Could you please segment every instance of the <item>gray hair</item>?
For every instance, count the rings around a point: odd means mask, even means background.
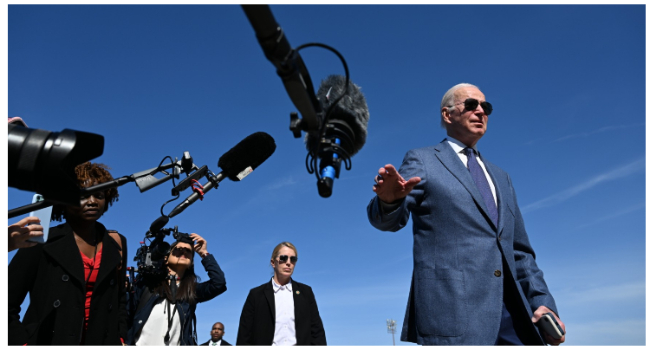
[[[455,93],[458,89],[463,88],[471,87],[481,90],[477,86],[467,83],[461,83],[454,86],[447,91],[444,95],[441,102],[440,111],[441,122],[441,127],[446,129],[446,125],[443,118],[442,110],[445,106],[451,109],[455,108],[454,103],[454,97]]]

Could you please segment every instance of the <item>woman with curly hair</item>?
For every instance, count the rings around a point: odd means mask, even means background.
[[[122,345],[126,339],[127,323],[125,282],[126,256],[126,238],[114,231],[110,231],[97,221],[119,197],[116,189],[109,189],[81,196],[79,206],[54,205],[52,219],[58,221],[65,217],[65,223],[50,229],[47,242],[34,247],[19,249],[9,265],[8,271],[9,327],[9,345]],[[106,165],[87,162],[76,166],[75,171],[79,186],[85,188],[113,180]],[[22,321],[20,319],[20,307],[28,292],[30,296],[30,302]]]

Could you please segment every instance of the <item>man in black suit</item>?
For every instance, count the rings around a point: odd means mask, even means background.
[[[210,333],[211,339],[200,346],[230,346],[231,344],[224,340],[222,338],[225,333],[224,326],[221,322],[216,322],[213,326]]]
[[[326,345],[326,336],[312,289],[307,285],[294,281],[291,277],[297,261],[297,251],[293,244],[286,242],[282,242],[274,249],[271,259],[271,265],[274,270],[274,275],[271,281],[252,289],[247,298],[241,314],[237,340],[237,345]]]

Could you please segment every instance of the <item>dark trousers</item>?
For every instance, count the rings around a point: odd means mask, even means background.
[[[531,321],[525,308],[520,299],[515,283],[507,269],[507,264],[504,262],[503,266],[504,270],[504,286],[502,316],[499,332],[494,345],[543,345]]]

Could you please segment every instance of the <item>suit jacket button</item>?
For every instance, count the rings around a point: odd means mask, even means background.
[[[495,270],[494,274],[496,277],[500,277],[501,275],[501,271],[499,270]]]
[[[69,281],[69,276],[65,274],[62,276],[62,280],[65,282]]]
[[[58,308],[59,307],[61,303],[60,300],[56,300],[53,304],[54,308]]]

